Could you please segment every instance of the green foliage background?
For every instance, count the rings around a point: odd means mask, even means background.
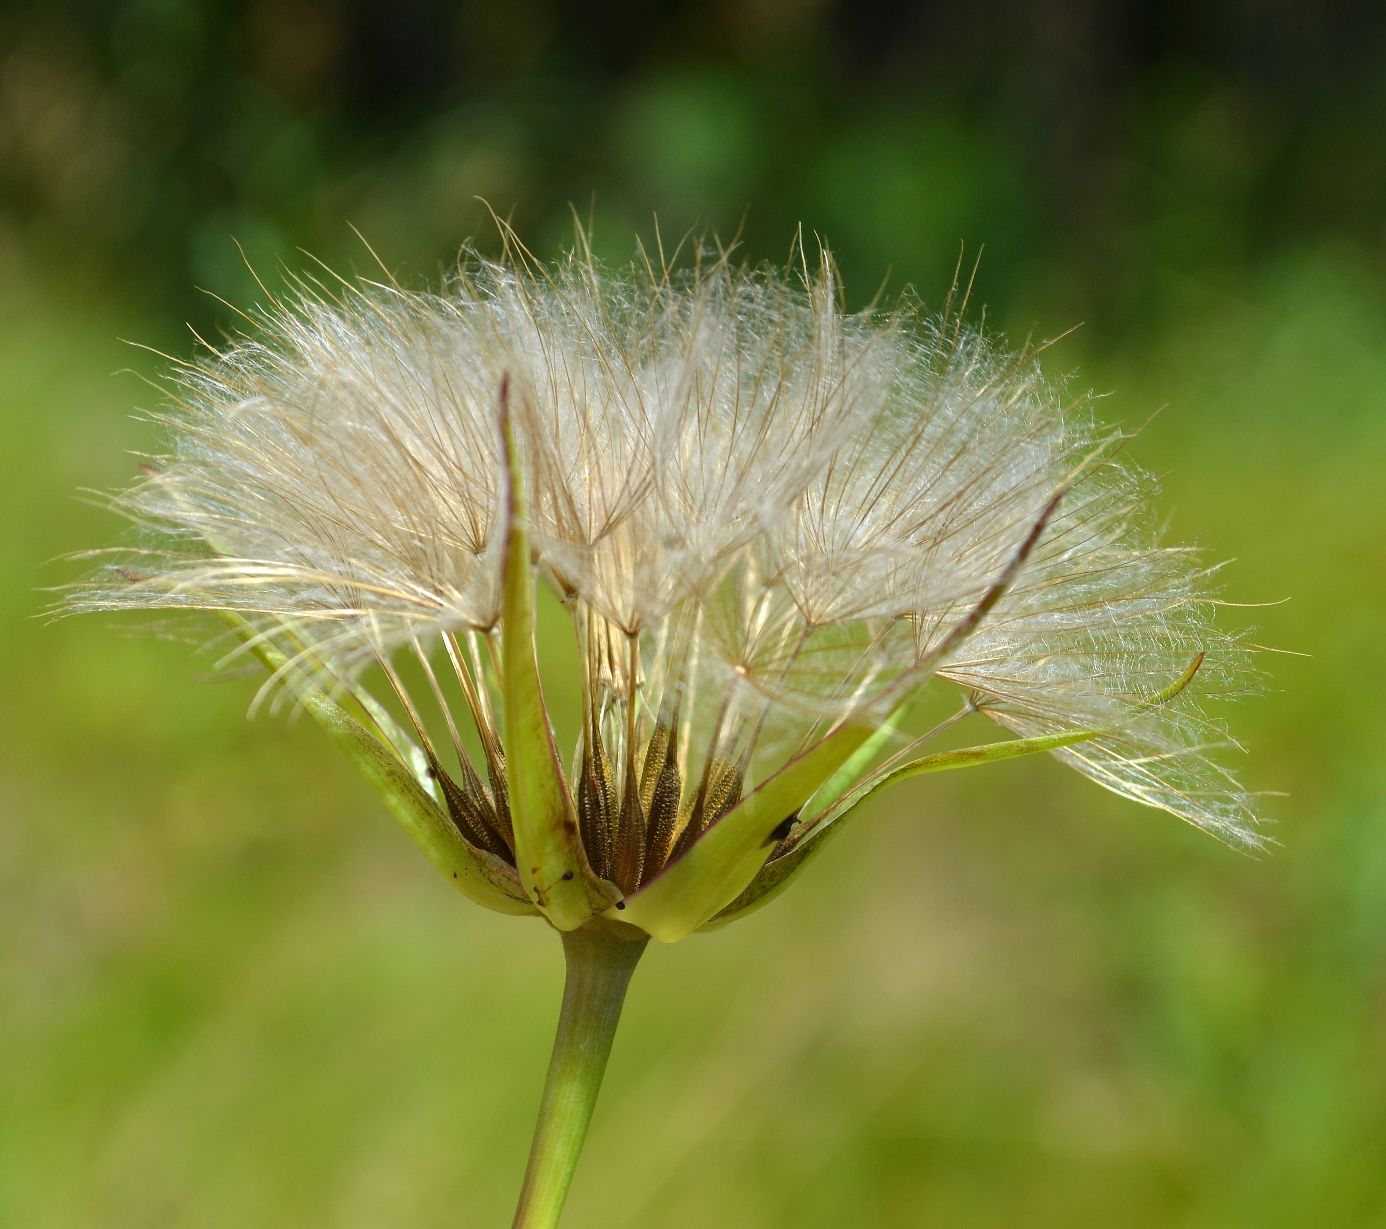
[[[961,243],[986,249],[978,288],[992,326],[1018,338],[1084,324],[1050,358],[1112,396],[1103,412],[1134,425],[1164,406],[1134,455],[1163,474],[1172,534],[1226,558],[1229,597],[1289,603],[1228,614],[1307,658],[1266,656],[1270,688],[1231,714],[1272,815],[1281,847],[1255,861],[1039,761],[917,781],[890,795],[780,902],[734,928],[653,953],[639,972],[567,1223],[574,1228],[828,1226],[1371,1226],[1386,1223],[1386,576],[1386,283],[1386,37],[1373,6],[842,5],[803,0],[670,6],[140,0],[68,2],[0,12],[0,728],[0,1224],[40,1229],[98,1226],[487,1226],[508,1223],[556,1009],[561,955],[544,928],[469,909],[428,867],[308,723],[244,719],[252,683],[202,684],[211,661],[107,619],[45,624],[41,592],[80,570],[54,557],[113,540],[118,524],[72,492],[124,483],[155,433],[128,412],[158,400],[138,379],[161,365],[122,337],[177,354],[236,319],[197,285],[242,305],[257,298],[231,235],[259,268],[370,267],[350,221],[408,281],[434,280],[467,236],[495,247],[478,195],[507,211],[535,250],[553,254],[569,232],[569,202],[595,218],[600,249],[625,256],[633,229],[740,228],[750,256],[780,260],[798,223],[831,239],[856,304],[887,282],[940,300]]]

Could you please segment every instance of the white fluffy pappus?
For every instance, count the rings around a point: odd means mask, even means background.
[[[406,757],[470,842],[513,867],[514,840],[504,792],[498,644],[503,643],[508,484],[502,416],[508,415],[525,496],[533,566],[563,602],[577,639],[584,717],[570,776],[591,868],[629,893],[674,861],[755,785],[847,721],[883,726],[925,689],[957,691],[960,717],[979,712],[1020,737],[1092,732],[1053,753],[1110,790],[1170,812],[1237,845],[1257,845],[1253,804],[1213,754],[1227,736],[1200,711],[1199,696],[1240,691],[1248,674],[1246,645],[1215,627],[1210,573],[1189,550],[1160,546],[1151,527],[1150,482],[1117,457],[1124,437],[1096,430],[1085,398],[1072,402],[1042,377],[1034,349],[1008,354],[962,321],[962,304],[932,318],[910,297],[889,308],[845,312],[829,258],[787,270],[742,267],[723,252],[697,250],[678,268],[640,258],[624,269],[600,266],[583,245],[549,268],[517,249],[502,262],[468,254],[444,291],[423,295],[386,283],[304,284],[261,310],[250,334],[177,371],[168,453],[118,502],[152,537],[72,595],[70,609],[171,608],[237,612],[263,637],[381,713],[379,736]],[[801,809],[767,865],[790,859],[843,812],[841,798]],[[852,783],[856,798],[919,750],[923,739],[900,735]],[[362,674],[381,664],[410,732],[385,719]],[[444,773],[429,725],[445,722],[460,763]],[[430,719],[398,668],[406,657],[437,707]]]

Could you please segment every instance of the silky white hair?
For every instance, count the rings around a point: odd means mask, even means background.
[[[1150,480],[1116,457],[1125,437],[1095,429],[1087,398],[1069,399],[1041,374],[1033,347],[1009,354],[962,321],[962,303],[931,317],[913,300],[847,313],[828,257],[782,270],[744,267],[720,250],[695,250],[677,267],[640,258],[624,269],[601,266],[582,244],[547,268],[516,247],[500,262],[469,253],[441,293],[412,293],[390,282],[299,283],[258,312],[251,333],[176,371],[167,454],[116,502],[152,535],[73,596],[71,607],[230,610],[326,667],[341,687],[357,688],[362,667],[445,645],[486,744],[496,733],[489,647],[500,634],[506,526],[502,399],[518,449],[535,562],[574,620],[586,710],[581,753],[587,765],[645,762],[644,806],[663,779],[700,811],[720,788],[734,794],[756,758],[842,720],[881,721],[929,681],[959,688],[964,705],[1022,736],[1099,729],[1103,735],[1055,754],[1108,789],[1175,814],[1234,843],[1255,844],[1253,805],[1211,753],[1227,736],[1199,710],[1199,697],[1244,687],[1247,648],[1214,626],[1211,573],[1190,550],[1159,545],[1151,527]],[[628,790],[619,772],[600,771],[597,789]],[[670,777],[660,778],[654,744],[668,747]]]

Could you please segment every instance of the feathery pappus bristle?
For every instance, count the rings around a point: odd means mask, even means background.
[[[1044,378],[1034,348],[1010,354],[950,312],[934,318],[908,296],[891,307],[845,312],[830,257],[786,270],[744,267],[723,250],[695,248],[682,265],[601,266],[582,244],[547,268],[516,247],[505,261],[468,254],[443,291],[417,294],[390,283],[298,284],[262,309],[252,333],[177,370],[167,452],[117,504],[148,531],[147,543],[74,593],[70,609],[174,608],[236,615],[277,655],[276,678],[306,669],[317,688],[355,703],[471,845],[511,872],[517,843],[506,792],[504,659],[509,430],[525,506],[527,560],[567,612],[581,670],[582,730],[561,756],[590,870],[630,895],[674,863],[756,788],[848,724],[880,728],[923,691],[955,690],[962,706],[1027,740],[1083,733],[1053,753],[1109,790],[1173,813],[1235,844],[1256,845],[1254,807],[1214,753],[1227,740],[1197,701],[1245,686],[1247,648],[1213,623],[1211,572],[1186,550],[1161,546],[1150,527],[1150,481],[1118,457],[1122,437],[1097,429],[1085,398],[1071,399]],[[838,796],[791,813],[763,856],[771,865],[842,811]],[[853,792],[863,794],[918,744],[901,738],[854,765]]]

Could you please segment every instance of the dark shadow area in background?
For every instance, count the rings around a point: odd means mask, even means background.
[[[229,235],[269,268],[297,244],[337,262],[362,256],[344,221],[355,222],[405,275],[427,280],[468,235],[495,243],[475,197],[487,197],[539,251],[551,250],[569,229],[568,205],[595,206],[599,242],[624,257],[630,232],[657,213],[668,232],[699,224],[742,233],[751,254],[778,259],[799,222],[829,237],[858,296],[867,297],[885,273],[933,292],[947,281],[958,242],[987,246],[988,289],[1002,299],[1043,279],[1046,297],[1119,332],[1148,313],[1161,270],[1231,279],[1272,250],[1326,236],[1380,257],[1380,219],[1386,211],[1386,22],[1379,4],[882,3],[840,5],[784,0],[654,6],[525,0],[501,4],[137,0],[114,4],[17,3],[0,18],[0,271],[11,283],[59,270],[133,294],[170,318],[205,323],[218,314],[191,286],[252,296]]]

